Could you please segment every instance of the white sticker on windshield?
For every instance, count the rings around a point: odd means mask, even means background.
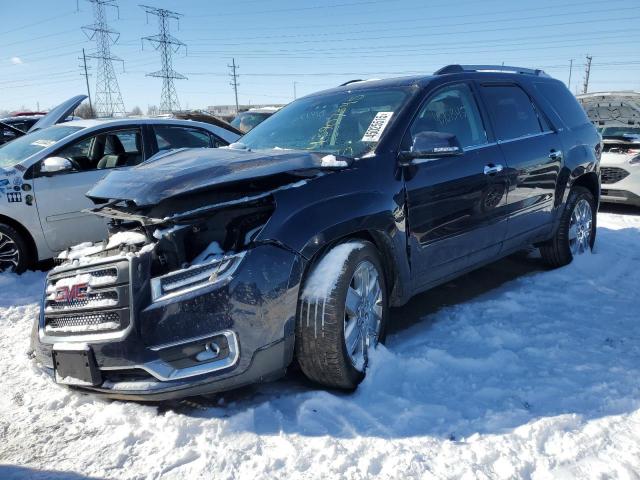
[[[378,112],[374,118],[363,136],[361,141],[366,142],[375,142],[379,141],[381,136],[390,120],[394,112]]]
[[[46,148],[55,144],[57,142],[54,140],[40,139],[31,143],[31,145],[38,146],[40,146]]]

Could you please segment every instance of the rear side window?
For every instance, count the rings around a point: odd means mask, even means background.
[[[507,140],[535,134],[541,133],[543,128],[535,108],[527,94],[519,86],[502,86],[483,86],[482,88],[489,112],[494,124],[497,138],[501,140]]]
[[[557,82],[545,82],[543,83],[536,83],[535,87],[542,96],[547,100],[558,115],[569,128],[573,128],[591,122],[586,113],[572,93],[562,84]]]
[[[154,129],[159,151],[182,148],[207,148],[211,146],[210,138],[208,133],[196,128],[190,128],[175,126],[171,126],[155,125]]]

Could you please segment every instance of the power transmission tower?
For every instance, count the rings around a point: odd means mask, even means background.
[[[158,17],[159,23],[159,34],[142,38],[143,46],[145,40],[152,44],[154,48],[160,52],[162,70],[147,74],[147,76],[162,78],[163,80],[160,107],[160,113],[170,113],[180,109],[179,102],[174,83],[175,79],[188,79],[185,76],[175,71],[172,65],[172,59],[173,53],[177,53],[183,46],[186,52],[186,44],[169,34],[169,23],[170,19],[178,20],[182,15],[176,12],[158,8],[140,5],[147,13]]]
[[[85,71],[81,75],[85,77],[86,82],[87,94],[91,113],[94,114],[92,103],[90,90],[89,83],[89,76],[88,71],[89,67],[87,65],[85,50],[83,47],[82,52],[82,58],[79,58],[79,60],[82,60],[82,64],[79,66]]]
[[[232,64],[227,66],[232,70],[230,75],[232,79],[230,85],[234,88],[235,98],[236,112],[236,116],[239,112],[238,95],[238,85],[239,87],[238,79],[239,75],[237,74],[237,70],[239,66],[235,64],[235,58],[232,58]]]
[[[113,66],[113,61],[124,62],[120,58],[113,56],[110,51],[111,45],[117,43],[120,34],[108,27],[106,16],[106,6],[117,8],[116,0],[86,0],[93,4],[95,24],[82,27],[88,38],[96,41],[96,52],[85,57],[98,60],[96,91],[96,116],[101,117],[109,117],[126,114],[116,75]]]
[[[585,95],[588,91],[588,88],[590,73],[592,59],[593,57],[588,55],[586,56],[587,62],[585,70],[585,78],[583,86],[583,92]]]

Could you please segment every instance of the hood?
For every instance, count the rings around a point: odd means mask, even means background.
[[[275,150],[255,152],[230,148],[181,149],[157,156],[133,168],[113,171],[91,189],[86,195],[96,203],[101,203],[107,200],[125,200],[134,202],[137,207],[153,206],[168,198],[207,190],[215,187],[243,181],[271,177],[281,174],[289,174],[293,177],[306,178],[316,176],[323,170],[328,169],[344,168],[350,164],[351,160],[346,158],[327,163],[325,154],[284,150]]]
[[[77,95],[67,100],[54,108],[47,114],[36,122],[28,131],[28,133],[52,126],[65,120],[87,97],[87,95]]]
[[[621,91],[617,92],[598,92],[579,95],[576,97],[585,110],[590,120],[595,124],[599,126],[635,125],[640,123],[640,92],[626,91]]]

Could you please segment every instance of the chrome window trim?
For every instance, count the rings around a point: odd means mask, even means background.
[[[513,142],[527,139],[539,137],[551,134],[555,134],[557,132],[551,131],[544,131],[546,132],[542,132],[533,134],[529,134],[514,138],[505,140],[498,140],[495,142],[499,145]]]

